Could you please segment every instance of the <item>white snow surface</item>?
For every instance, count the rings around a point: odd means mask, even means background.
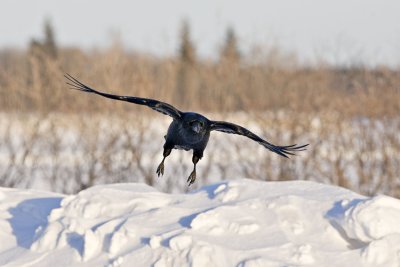
[[[209,185],[188,194],[164,194],[145,184],[117,184],[96,186],[69,196],[47,192],[17,189],[0,188],[0,266],[180,266],[237,266],[241,267],[260,266],[379,266],[400,267],[400,200],[385,196],[365,197],[342,188],[305,181],[275,182],[265,182],[243,179]]]

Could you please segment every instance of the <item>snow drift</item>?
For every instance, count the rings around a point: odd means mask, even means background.
[[[238,180],[210,185],[188,194],[165,194],[143,184],[120,184],[97,186],[70,196],[37,191],[1,188],[0,193],[0,265],[11,266],[207,266],[387,266],[400,266],[400,200],[384,196],[368,198],[338,187],[303,181],[279,182],[263,182],[248,180]]]

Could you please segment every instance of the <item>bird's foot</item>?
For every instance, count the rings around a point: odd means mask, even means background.
[[[156,172],[158,176],[159,177],[163,175],[164,173],[164,161],[162,161],[159,165],[156,171]]]
[[[188,176],[187,182],[189,183],[188,186],[192,185],[195,181],[196,179],[196,170],[193,170],[189,177]]]

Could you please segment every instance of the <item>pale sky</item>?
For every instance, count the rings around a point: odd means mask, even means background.
[[[313,61],[317,57],[321,57],[332,63],[346,63],[350,61],[363,62],[371,65],[386,64],[393,66],[400,66],[400,0],[394,0],[270,0],[200,0],[196,1],[186,0],[143,1],[115,0],[111,1],[97,0],[2,0],[0,6],[0,47],[26,47],[31,37],[42,37],[43,23],[46,17],[50,18],[56,31],[58,44],[80,46],[86,48],[110,46],[113,34],[118,33],[127,48],[149,52],[158,55],[168,55],[176,53],[179,27],[184,18],[188,19],[192,32],[192,39],[196,42],[198,54],[205,57],[214,57],[224,37],[226,28],[230,25],[234,27],[239,38],[242,51],[247,52],[251,46],[256,44],[269,46],[277,45],[287,51],[295,52],[302,61]]]

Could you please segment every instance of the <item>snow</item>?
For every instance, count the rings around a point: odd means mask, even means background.
[[[365,197],[343,188],[305,181],[275,182],[265,182],[243,179],[209,185],[187,194],[166,194],[144,184],[118,184],[94,186],[75,195],[64,195],[48,192],[29,190],[0,188],[0,265],[5,266],[188,266],[373,266],[400,267],[400,200],[385,196]]]

